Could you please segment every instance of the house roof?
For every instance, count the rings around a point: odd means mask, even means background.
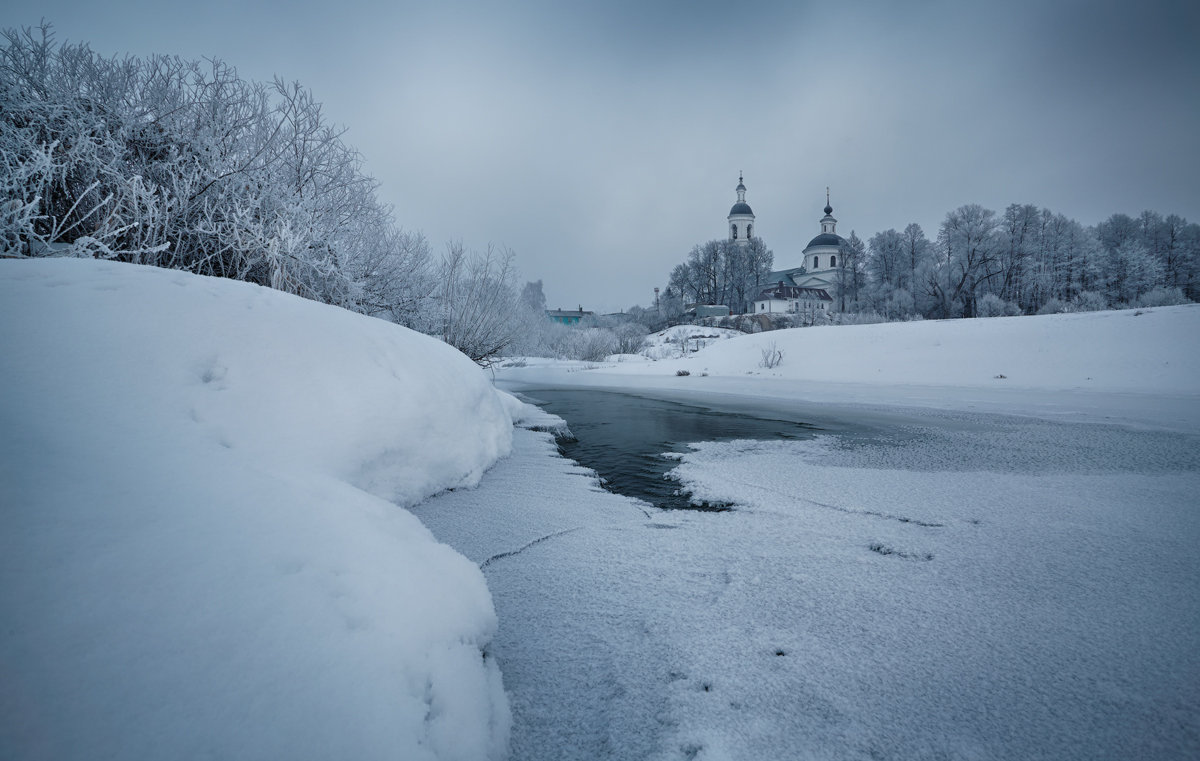
[[[767,299],[790,300],[796,299],[807,300],[832,301],[831,295],[824,289],[781,284],[777,284],[762,290],[758,296],[759,300]]]
[[[777,284],[781,282],[785,285],[796,286],[795,276],[802,275],[807,271],[802,267],[797,267],[790,269],[770,272],[766,279],[767,283]]]

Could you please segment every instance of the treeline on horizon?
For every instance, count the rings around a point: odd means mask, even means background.
[[[876,233],[865,243],[852,231],[843,248],[835,273],[837,308],[843,320],[945,318],[1037,314],[1184,303],[1200,299],[1200,226],[1179,216],[1146,210],[1136,217],[1118,213],[1089,228],[1056,212],[1029,204],[1011,204],[1001,213],[970,203],[948,213],[931,241],[918,224]],[[744,245],[718,239],[696,246],[670,276],[665,303],[679,310],[682,302],[727,305],[733,313],[749,312],[755,295],[769,283],[774,254],[757,238]]]
[[[436,257],[423,235],[403,230],[376,194],[377,184],[307,90],[296,83],[247,81],[220,60],[188,61],[172,56],[102,58],[85,44],[59,45],[49,25],[3,30],[0,45],[0,257],[74,256],[143,264],[247,281],[385,319],[441,338],[481,363],[518,352],[591,359],[636,345],[633,325],[650,331],[681,320],[684,302],[726,304],[735,312],[746,311],[772,270],[773,255],[758,238],[745,247],[714,240],[697,247],[674,272],[659,304],[631,308],[625,316],[587,332],[547,326],[540,280],[519,293],[512,251],[469,252],[453,241]],[[1200,295],[1200,227],[1172,214],[1116,215],[1090,229],[1047,210],[1015,204],[999,215],[975,205],[949,213],[933,241],[916,225],[875,234],[866,245],[853,232],[838,264],[840,321],[1019,314],[1194,300]]]

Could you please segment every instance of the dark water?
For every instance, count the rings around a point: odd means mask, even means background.
[[[565,419],[576,440],[558,443],[562,454],[598,472],[607,490],[646,501],[665,509],[726,509],[723,505],[695,506],[686,497],[676,494],[679,484],[663,477],[677,462],[662,457],[663,453],[687,451],[687,443],[740,439],[792,439],[812,437],[819,429],[803,422],[767,418],[740,412],[724,412],[696,405],[650,399],[621,393],[577,390],[538,390],[523,393],[526,399]]]

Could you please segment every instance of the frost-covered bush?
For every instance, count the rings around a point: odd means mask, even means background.
[[[784,357],[784,353],[773,340],[769,345],[761,349],[761,357],[759,366],[766,369],[773,369],[777,367],[782,363]]]
[[[514,287],[513,255],[509,250],[489,248],[483,253],[469,253],[461,243],[451,243],[437,270],[434,298],[425,332],[437,335],[475,361],[486,366],[516,340],[522,326],[522,322]]]
[[[978,317],[987,317],[1014,316],[1020,313],[1020,309],[1015,303],[1006,301],[994,294],[990,293],[985,295],[977,302],[976,311]]]
[[[341,141],[341,129],[329,124],[309,91],[280,79],[268,84],[242,79],[232,67],[215,60],[195,62],[168,56],[103,58],[83,44],[58,44],[48,24],[37,28],[3,31],[0,51],[0,253],[11,256],[85,256],[152,265],[251,282],[403,322],[424,304],[432,286],[428,248],[422,237],[399,232],[388,209],[375,196],[376,182],[362,171],[359,153]]]
[[[745,333],[750,333],[755,332],[755,326],[756,320],[754,314],[737,314],[739,315],[724,316],[717,318],[712,318],[711,326],[735,330]]]
[[[620,341],[617,336],[612,330],[604,328],[586,328],[578,332],[578,339],[576,343],[577,354],[574,358],[586,361],[598,362],[619,351]]]
[[[1106,297],[1102,293],[1095,291],[1083,291],[1076,295],[1071,301],[1071,310],[1077,312],[1085,312],[1100,311],[1108,309],[1108,303]]]
[[[890,321],[887,317],[872,311],[862,311],[860,312],[851,312],[841,313],[836,316],[836,323],[842,325],[863,325],[885,323]]]
[[[633,354],[640,353],[647,344],[647,336],[649,332],[647,326],[634,322],[617,325],[613,330],[617,343],[617,350],[612,353]]]
[[[594,362],[599,362],[618,352],[620,344],[614,332],[609,328],[556,326],[548,349],[550,354],[556,358]]]
[[[1158,287],[1144,294],[1134,302],[1131,306],[1144,307],[1170,306],[1190,303],[1179,288]]]

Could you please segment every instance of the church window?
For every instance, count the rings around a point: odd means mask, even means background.
[[[752,237],[752,225],[748,224],[746,230],[746,235],[748,239]]]
[[[814,270],[818,268],[819,257],[814,255],[813,260],[813,266]]]
[[[836,266],[836,256],[831,256],[830,261],[830,267],[832,267]]]
[[[735,223],[732,227],[732,235],[733,239],[737,240],[738,234],[737,226]]]

